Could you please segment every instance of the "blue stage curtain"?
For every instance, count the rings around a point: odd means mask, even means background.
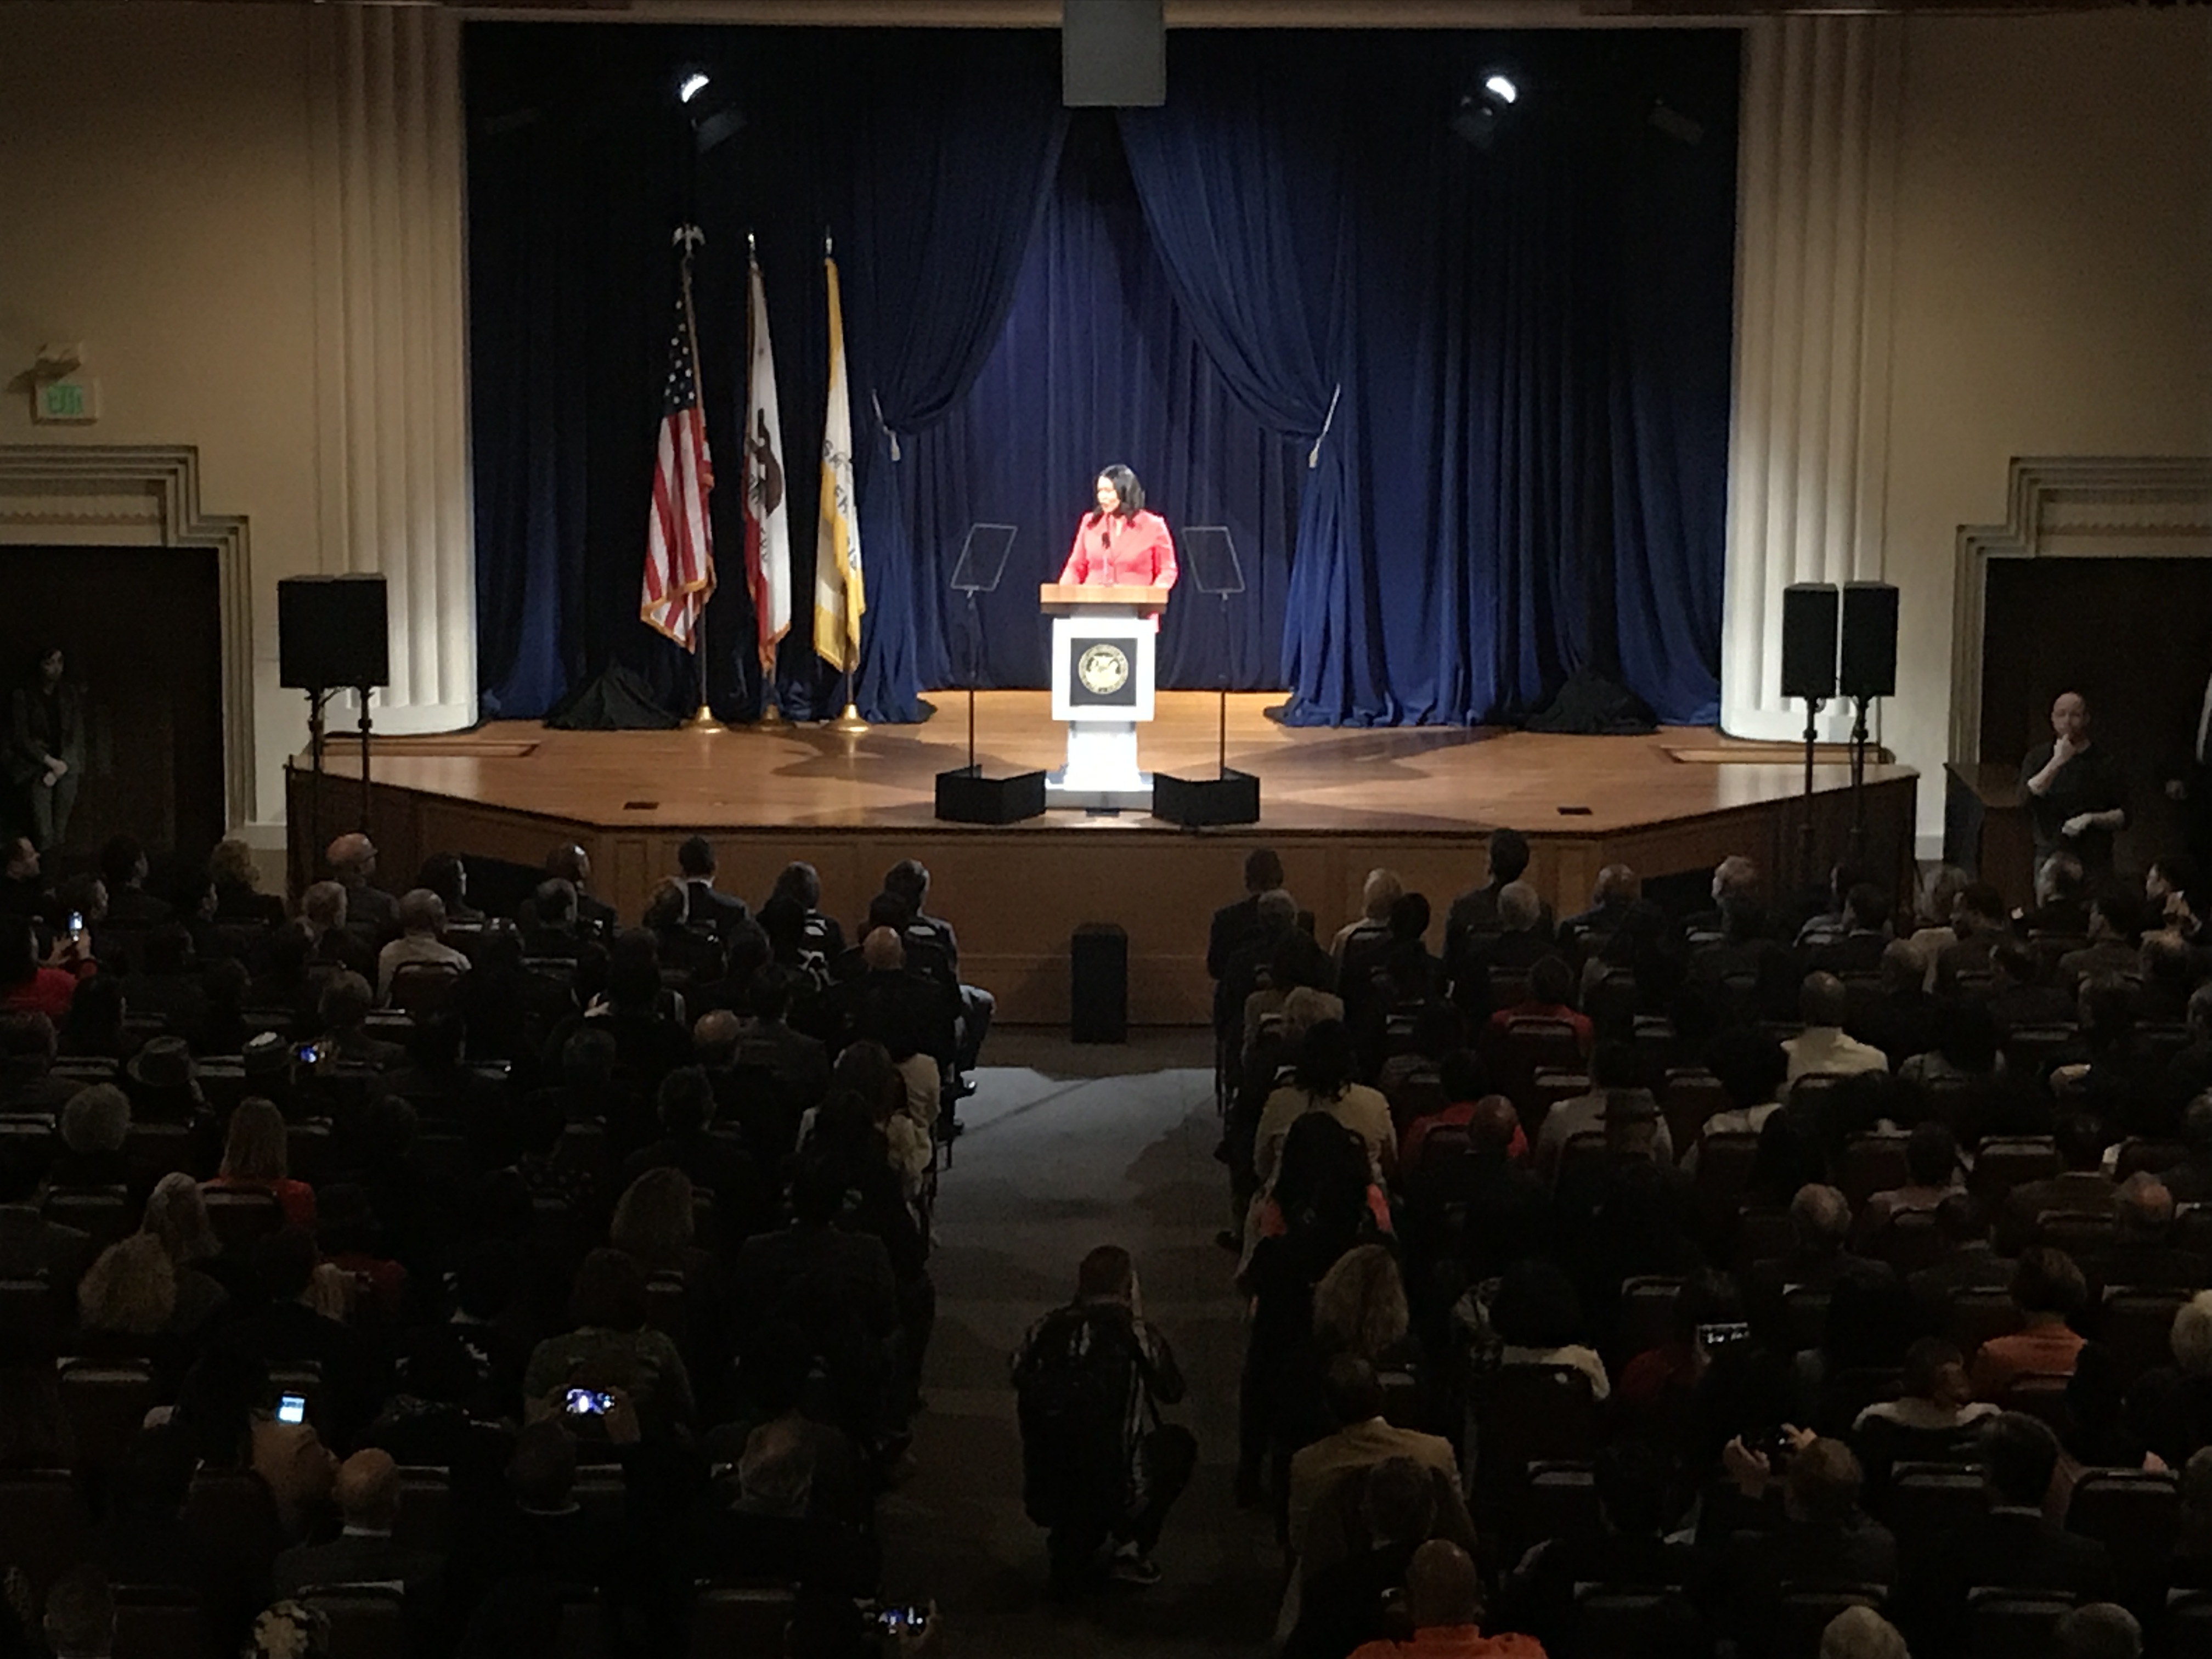
[[[487,712],[533,714],[610,660],[629,663],[683,708],[692,665],[632,619],[672,278],[667,230],[689,215],[710,233],[699,269],[709,426],[723,461],[714,512],[725,580],[708,616],[715,703],[741,715],[757,703],[750,615],[737,562],[745,229],[758,230],[775,336],[792,497],[797,616],[781,665],[788,708],[816,714],[835,692],[807,646],[823,364],[820,235],[839,238],[871,607],[858,700],[872,719],[912,718],[929,683],[1041,684],[1045,654],[1029,581],[1054,570],[1098,465],[1128,460],[1176,526],[1231,524],[1256,592],[1224,614],[1182,592],[1161,640],[1164,684],[1289,685],[1293,722],[1384,724],[1516,719],[1585,666],[1618,677],[1667,720],[1710,720],[1716,710],[1729,385],[1736,42],[1717,31],[1548,35],[1177,32],[1165,109],[1069,122],[1057,109],[1051,36],[1027,32],[587,29],[470,25],[471,264],[482,679]],[[714,55],[739,88],[750,124],[723,149],[696,160],[667,97],[679,64]],[[982,605],[980,641],[943,590],[967,524],[985,518],[1022,526],[1005,591]],[[1449,131],[1455,101],[1502,57],[1516,64],[1526,95],[1485,149]],[[1696,129],[1647,119],[1660,97]]]
[[[1037,611],[1036,584],[1056,578],[1103,465],[1129,464],[1178,537],[1196,526],[1226,526],[1239,556],[1247,591],[1224,602],[1199,593],[1187,561],[1158,642],[1158,683],[1170,688],[1273,689],[1303,466],[1300,447],[1268,431],[1233,392],[1201,346],[1152,243],[1110,112],[1078,112],[998,343],[969,392],[941,424],[908,441],[896,473],[902,505],[917,527],[921,597],[938,605],[941,627],[922,657],[927,684],[1037,687],[1048,678],[1048,624]],[[948,590],[969,525],[1012,524],[1017,532],[998,592],[978,599],[972,624],[963,599]]]

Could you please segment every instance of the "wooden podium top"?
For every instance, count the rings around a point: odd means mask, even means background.
[[[1048,611],[1054,607],[1105,607],[1130,610],[1144,615],[1154,615],[1166,607],[1170,589],[1159,586],[1150,586],[1064,584],[1049,581],[1040,585],[1040,605]]]

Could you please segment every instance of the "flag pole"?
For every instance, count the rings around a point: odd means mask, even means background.
[[[856,641],[848,640],[846,649],[842,653],[845,699],[842,713],[830,724],[830,729],[842,735],[855,736],[866,734],[871,728],[858,711],[854,695],[854,683],[857,667],[858,648]],[[824,261],[834,258],[834,238],[826,229],[823,237]],[[849,586],[845,596],[849,617],[851,599]],[[857,520],[858,502],[854,500],[854,511]]]
[[[680,269],[680,283],[686,332],[694,378],[694,392],[702,422],[705,419],[706,400],[703,387],[703,367],[698,349],[692,283],[692,261],[695,246],[705,239],[696,225],[686,224],[675,232],[675,239],[683,249]],[[684,724],[686,730],[708,735],[723,733],[726,729],[714,715],[708,691],[706,600],[702,598],[691,621],[691,647],[696,660],[699,703],[695,714]]]
[[[788,732],[792,725],[780,708],[780,692],[775,681],[776,654],[773,647],[766,657],[761,659],[762,682],[761,711],[754,722],[756,729]],[[757,263],[757,232],[749,228],[746,233],[749,279]],[[754,343],[751,337],[751,306],[747,304],[748,325],[747,354],[749,394],[751,389],[750,379]]]

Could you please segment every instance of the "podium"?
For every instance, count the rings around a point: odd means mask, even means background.
[[[1041,608],[1053,618],[1051,662],[1052,716],[1068,725],[1066,764],[1045,777],[1048,807],[1149,811],[1152,798],[1152,777],[1138,767],[1137,725],[1154,719],[1155,618],[1166,607],[1167,588],[1045,583],[1040,588]]]

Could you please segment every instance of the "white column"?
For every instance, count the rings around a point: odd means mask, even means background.
[[[1893,222],[1903,51],[1901,20],[1862,15],[1759,19],[1746,29],[1739,196],[1734,413],[1730,452],[1723,640],[1722,726],[1734,735],[1775,739],[1802,734],[1803,704],[1785,704],[1779,693],[1782,592],[1790,583],[1880,579],[1882,568]],[[1821,719],[1824,738],[1846,735],[1848,711],[1832,705]]]
[[[467,416],[464,238],[465,185],[459,19],[446,8],[327,6],[313,9],[310,45],[317,359],[319,509],[323,571],[382,573],[388,580],[391,674],[372,706],[376,729],[396,733],[457,730],[477,719],[475,587]]]

